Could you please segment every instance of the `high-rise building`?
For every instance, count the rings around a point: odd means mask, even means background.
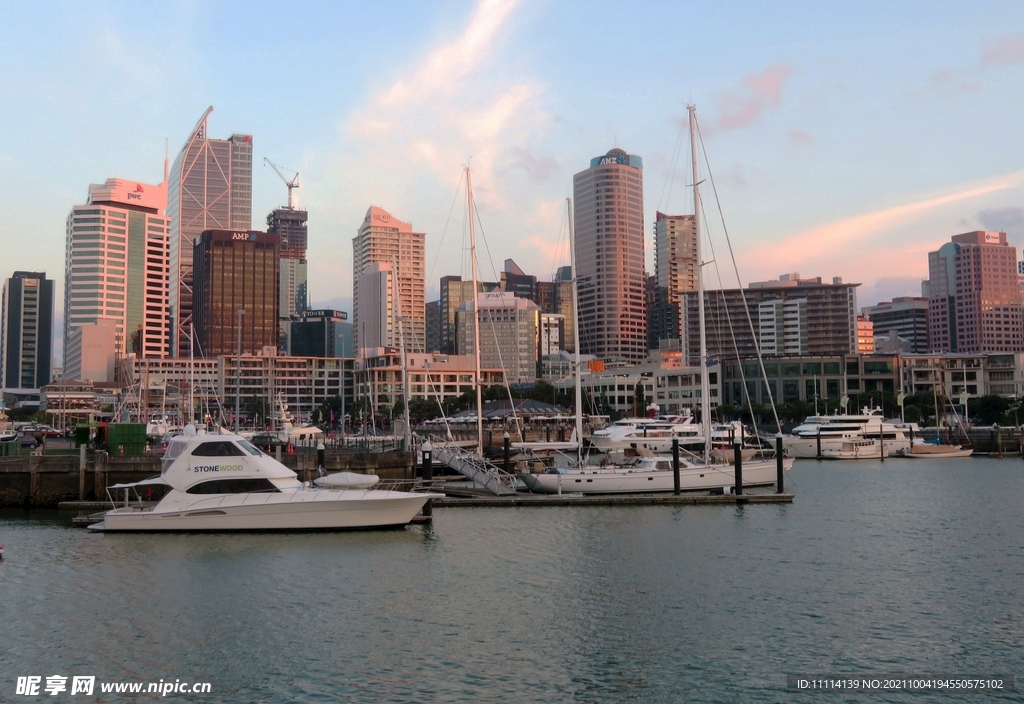
[[[777,280],[751,283],[747,289],[705,290],[705,324],[708,358],[741,359],[756,357],[758,344],[764,354],[776,356],[856,354],[858,343],[856,289],[860,284],[844,284],[840,277],[834,277],[831,284],[822,282],[821,277],[801,279],[798,274],[785,274]],[[700,365],[699,322],[696,291],[681,294],[683,346],[687,365]],[[751,331],[751,321],[756,329]]]
[[[589,168],[574,175],[575,246],[578,287],[581,352],[605,359],[620,359],[638,364],[646,358],[648,349],[645,291],[642,158],[613,148],[604,156],[592,159]]]
[[[875,343],[873,323],[865,316],[857,316],[858,341],[857,350],[859,354],[873,354],[875,351]]]
[[[694,215],[667,215],[657,211],[655,226],[655,269],[659,288],[666,289],[669,302],[678,304],[681,293],[696,290],[698,269],[696,256],[697,240]]]
[[[289,322],[289,354],[295,356],[349,358],[353,358],[353,325],[347,321],[347,312],[325,309],[323,310],[303,310],[296,319]]]
[[[401,339],[408,331],[400,328],[395,297],[394,268],[391,263],[375,262],[366,267],[356,282],[354,298],[358,299],[359,322],[355,331],[358,355],[364,357],[371,353],[366,351],[386,347],[401,348]]]
[[[937,251],[929,253],[929,347],[931,352],[1024,352],[1021,314],[1022,300],[1018,282],[1016,249],[1007,243],[1005,232],[975,231],[954,236]]]
[[[462,303],[473,300],[473,286],[472,281],[463,281],[461,276],[450,275],[440,278],[440,351],[444,354],[456,354],[458,335],[456,325],[456,311]],[[499,284],[492,282],[478,282],[477,292],[491,292],[499,290]]]
[[[197,356],[236,355],[240,339],[243,353],[256,354],[268,346],[278,349],[278,335],[279,235],[249,230],[206,230],[197,237],[194,244],[195,275],[194,280],[194,321]],[[239,322],[238,310],[245,310]]]
[[[479,331],[481,364],[483,368],[505,370],[508,383],[532,383],[537,379],[540,344],[540,309],[533,301],[515,296],[510,292],[480,293],[478,297]],[[470,300],[462,303],[457,310],[458,355],[475,356],[475,334],[473,324],[474,303]]]
[[[53,281],[47,279],[45,273],[17,271],[4,283],[0,327],[0,386],[4,389],[40,389],[50,383],[52,368],[51,354],[53,310]]]
[[[167,199],[167,214],[171,224],[170,241],[170,270],[169,293],[171,312],[171,353],[187,357],[189,350],[189,328],[193,314],[193,244],[200,234],[208,230],[226,230],[249,231],[252,225],[252,135],[234,134],[227,140],[209,139],[208,134],[208,117],[213,108],[209,107],[195,126],[175,160],[170,172]]]
[[[425,318],[426,342],[426,353],[440,353],[441,349],[441,303],[438,299],[437,301],[431,301],[426,304]]]
[[[280,319],[286,320],[306,309],[308,305],[307,254],[308,227],[307,225],[308,213],[303,210],[282,208],[276,209],[267,216],[267,233],[279,235],[281,244],[280,283]]]
[[[525,274],[517,264],[511,259],[506,259],[500,277],[500,290],[512,292],[516,296],[532,300],[539,305],[537,298],[537,287],[538,281],[536,276]]]
[[[863,312],[873,324],[876,341],[881,337],[887,336],[891,338],[893,333],[910,343],[910,351],[916,354],[925,354],[928,349],[928,319],[929,299],[921,297],[896,297],[891,301],[880,302],[876,305],[864,308]]]
[[[73,207],[66,222],[66,246],[64,340],[67,345],[74,327],[112,323],[115,329],[115,352],[149,358],[162,358],[171,355],[170,338],[168,278],[169,260],[169,222],[164,213],[167,201],[166,180],[157,186],[116,178],[89,186],[86,204]]]
[[[396,265],[397,285],[406,351],[424,351],[425,344],[425,234],[413,232],[411,224],[400,221],[381,208],[372,205],[367,212],[362,225],[353,241],[353,320],[358,349],[385,345],[365,345],[362,341],[363,306],[378,304],[364,300],[360,297],[359,282],[364,273],[374,264]]]

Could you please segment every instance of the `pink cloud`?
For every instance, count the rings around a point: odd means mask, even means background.
[[[1024,32],[1013,35],[1006,35],[995,38],[984,47],[982,59],[983,64],[993,64],[1010,65],[1024,63]]]
[[[792,128],[787,131],[787,136],[792,147],[802,147],[813,143],[814,139],[812,135],[804,131]]]
[[[719,116],[716,126],[723,130],[744,128],[756,121],[767,108],[776,107],[780,102],[782,85],[792,73],[785,65],[777,64],[767,68],[762,74],[746,76],[741,82],[747,92],[742,95],[728,93],[718,101]]]

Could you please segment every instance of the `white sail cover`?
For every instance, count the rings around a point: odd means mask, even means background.
[[[325,488],[347,489],[370,488],[379,482],[379,477],[375,475],[370,475],[347,472],[337,472],[315,479],[314,484],[320,487]]]

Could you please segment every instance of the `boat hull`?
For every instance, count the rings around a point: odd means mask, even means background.
[[[785,438],[784,447],[792,457],[800,459],[818,459],[818,453],[817,438]],[[829,438],[821,437],[821,454],[823,458],[829,458],[838,459],[844,450],[844,444],[848,445],[852,438]],[[910,450],[910,440],[886,440],[885,445],[886,456],[895,455]],[[857,457],[849,457],[849,459],[866,459],[869,455],[862,453]],[[876,448],[874,456],[879,457],[881,452]]]
[[[331,530],[389,527],[407,525],[430,498],[442,498],[441,494],[412,493],[385,491],[350,491],[310,490],[289,495],[275,494],[252,494],[240,501],[227,501],[222,497],[204,499],[186,507],[171,507],[161,511],[160,504],[152,510],[121,508],[108,511],[101,522],[90,526],[91,530],[108,532],[127,531],[144,531]]]
[[[572,493],[595,494],[639,493],[665,492],[674,491],[674,476],[671,470],[642,471],[612,470],[601,468],[579,472],[532,474],[523,474],[519,477],[531,491],[539,493]],[[705,490],[735,485],[734,467],[726,465],[716,465],[712,467],[680,468],[680,489],[684,491]],[[777,462],[773,459],[743,463],[743,487],[751,487],[775,484],[777,480]],[[785,458],[783,467],[788,471],[792,466],[792,458]]]
[[[954,448],[950,446],[924,446],[929,449],[922,451],[920,446],[915,446],[912,451],[902,456],[920,459],[950,459],[970,457],[973,453],[973,448]]]

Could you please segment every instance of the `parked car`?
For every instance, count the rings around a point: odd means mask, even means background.
[[[21,435],[18,440],[20,447],[24,448],[33,449],[39,446],[39,442],[35,437],[31,435]]]
[[[48,438],[59,438],[64,436],[63,432],[47,425],[38,425],[33,435],[43,435]]]

